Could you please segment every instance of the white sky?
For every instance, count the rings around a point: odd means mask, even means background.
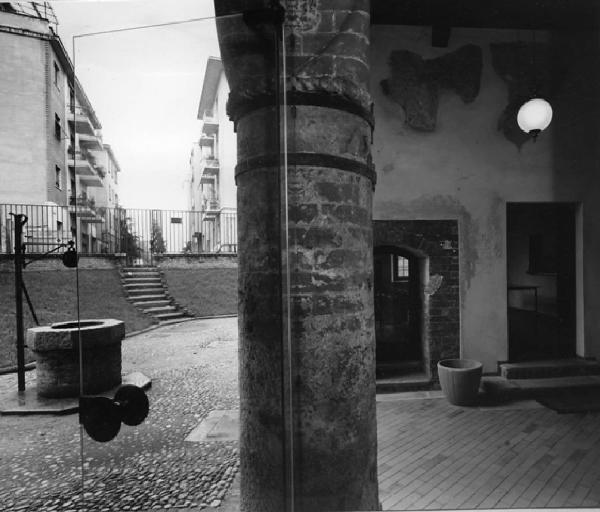
[[[189,168],[189,157],[192,144],[200,137],[200,122],[196,119],[207,57],[219,55],[215,24],[213,19],[192,23],[81,38],[76,38],[75,59],[76,73],[93,106],[102,125],[103,141],[111,145],[122,170],[119,176],[119,196],[121,205],[128,208],[188,209],[183,184]],[[203,17],[214,16],[213,0],[54,0],[52,4],[59,21],[58,32],[67,50],[72,53],[72,35]]]

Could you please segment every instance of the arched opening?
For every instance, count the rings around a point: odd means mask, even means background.
[[[377,378],[386,378],[414,372],[423,372],[424,351],[423,347],[424,289],[426,258],[412,250],[393,246],[378,246],[374,252],[374,272],[375,280],[374,289],[375,309]]]

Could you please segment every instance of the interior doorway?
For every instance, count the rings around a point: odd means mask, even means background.
[[[415,371],[421,371],[423,367],[422,329],[423,307],[423,296],[421,259],[410,252],[396,247],[385,246],[375,248],[374,257],[375,291],[376,355],[377,373],[378,379]]]
[[[513,362],[574,357],[576,348],[576,249],[575,226],[576,205],[569,203],[509,203],[507,207],[508,342],[509,360]]]

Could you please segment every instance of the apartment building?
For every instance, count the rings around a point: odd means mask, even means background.
[[[188,184],[189,209],[198,212],[197,221],[192,224],[193,251],[215,249],[229,252],[237,250],[235,166],[237,162],[236,137],[233,124],[226,115],[226,103],[230,92],[221,60],[215,57],[210,57],[207,62],[198,112],[198,118],[202,123],[201,135],[197,143],[192,147],[190,158],[190,172]]]
[[[118,205],[118,175],[120,169],[111,147],[102,140],[102,127],[82,86],[75,76],[73,65],[56,31],[58,21],[49,2],[0,2],[0,94],[0,161],[0,204],[25,206],[5,208],[27,214],[29,235],[41,243],[77,237],[78,247],[100,253],[102,235],[99,231],[106,208]],[[3,211],[0,220],[4,242],[10,229],[10,217]],[[33,204],[46,207],[34,209]]]

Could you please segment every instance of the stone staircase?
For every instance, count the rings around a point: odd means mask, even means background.
[[[568,389],[579,388],[583,389],[596,388],[600,389],[600,364],[596,360],[575,358],[571,359],[538,361],[519,363],[504,363],[499,365],[499,376],[487,376],[482,379],[482,389],[488,396],[502,400],[525,399],[535,399],[562,389]]]
[[[161,273],[157,267],[151,267],[125,267],[121,269],[121,279],[123,288],[129,301],[144,313],[152,317],[160,323],[177,321],[191,316],[186,310],[176,303],[169,294]]]

